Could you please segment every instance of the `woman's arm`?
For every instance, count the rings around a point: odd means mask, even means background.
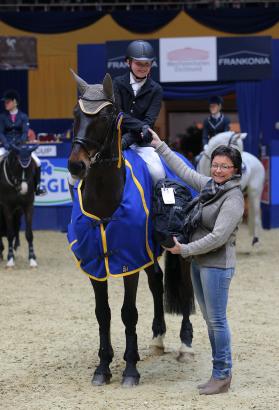
[[[178,176],[189,185],[197,191],[201,191],[206,184],[210,178],[202,175],[190,168],[163,142],[162,142],[158,136],[153,130],[149,129],[152,135],[153,141],[152,139],[151,145],[155,148],[157,153],[162,156],[170,167],[175,173]]]

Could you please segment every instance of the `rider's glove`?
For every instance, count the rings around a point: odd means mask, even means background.
[[[142,127],[141,135],[142,137],[142,141],[145,143],[150,143],[152,140],[152,135],[149,130],[150,126],[147,124]]]

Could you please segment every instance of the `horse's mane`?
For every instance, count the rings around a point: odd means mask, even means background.
[[[245,138],[246,134],[235,133],[234,131],[225,131],[227,132],[220,133],[209,139],[208,145],[205,150],[206,153],[210,156],[213,151],[219,146],[224,145],[228,145],[232,137],[233,139],[233,146],[236,146],[242,153],[243,151],[243,144],[242,139]]]

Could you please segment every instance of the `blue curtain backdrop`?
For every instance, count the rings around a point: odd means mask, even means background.
[[[262,81],[254,82],[242,82],[236,83],[236,97],[239,117],[241,130],[248,133],[248,135],[244,141],[244,146],[245,150],[256,156],[260,155],[259,154],[260,138],[261,126],[262,104]]]
[[[197,99],[207,99],[212,96],[217,95],[226,95],[235,92],[235,82],[229,83],[219,83],[199,85],[194,86],[192,85],[182,85],[178,84],[172,85],[161,84],[163,88],[164,94],[164,99],[169,100],[174,100]]]
[[[8,70],[6,71],[0,70],[0,99],[5,91],[11,89],[15,90],[19,93],[20,97],[20,109],[24,112],[28,114],[28,70]],[[4,109],[3,103],[1,101],[0,112]]]
[[[94,23],[107,14],[110,14],[115,21],[122,27],[134,33],[150,33],[159,29],[170,22],[182,10],[132,10],[130,11],[116,11],[109,13],[102,11],[73,11],[29,12],[0,12],[0,20],[11,26],[28,32],[53,34],[67,32],[83,28]],[[192,18],[202,24],[222,32],[241,34],[250,34],[262,31],[271,27],[279,21],[279,7],[270,8],[258,7],[249,7],[237,9],[232,8],[206,9],[200,8],[183,10]]]

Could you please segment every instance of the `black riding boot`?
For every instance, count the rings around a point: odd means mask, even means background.
[[[40,186],[41,178],[41,167],[36,166],[34,178],[35,188],[35,195],[37,196],[41,196],[47,194],[46,189]]]

